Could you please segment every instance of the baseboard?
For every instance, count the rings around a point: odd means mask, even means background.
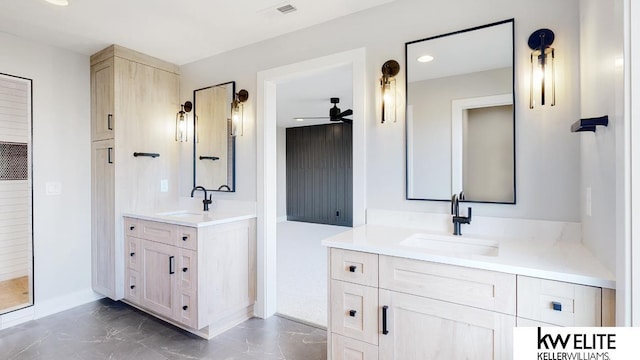
[[[91,302],[104,298],[104,296],[94,292],[92,289],[87,289],[81,291],[43,301],[37,302],[34,306],[35,313],[33,318],[37,319],[76,307]]]
[[[312,327],[322,330],[327,330],[327,326],[326,325],[322,325],[312,322],[304,320],[294,317],[280,313],[276,312],[274,316],[280,317],[288,320]]]
[[[1,315],[0,316],[0,330],[12,327],[26,322],[44,317],[82,305],[105,297],[98,294],[89,289],[81,291],[44,301],[37,302],[32,306]]]

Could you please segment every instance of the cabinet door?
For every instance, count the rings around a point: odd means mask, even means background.
[[[175,302],[176,264],[176,248],[172,246],[141,239],[140,244],[142,254],[141,269],[142,292],[141,293],[141,305],[150,310],[166,317],[173,318],[175,309],[177,305]]]
[[[99,63],[91,67],[91,84],[92,90],[91,94],[92,122],[92,141],[109,139],[113,139],[115,126],[114,119],[114,81],[113,60],[111,59]]]
[[[115,260],[116,253],[115,234],[115,208],[114,185],[115,181],[113,140],[92,142],[92,286],[94,291],[117,300],[115,278],[116,269]]]
[[[379,304],[382,313],[380,317],[379,359],[414,360],[445,359],[509,359],[512,355],[512,334],[515,323],[515,317],[476,308],[380,289],[379,294]],[[384,305],[389,308],[383,310]]]

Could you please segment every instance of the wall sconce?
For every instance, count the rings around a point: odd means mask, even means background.
[[[183,104],[181,104],[181,109],[176,115],[176,141],[187,142],[188,132],[187,127],[188,117],[187,113],[192,110],[192,103],[189,101],[187,101]]]
[[[243,103],[247,101],[249,95],[247,90],[242,89],[237,93],[235,94],[234,99],[231,105],[231,110],[232,114],[231,121],[231,136],[243,135]]]
[[[531,54],[530,95],[530,109],[534,109],[534,94],[540,93],[540,105],[544,107],[546,100],[546,93],[550,93],[551,101],[551,106],[555,106],[555,69],[554,60],[555,54],[552,46],[555,36],[552,30],[546,29],[539,29],[530,35],[528,42],[529,47],[533,50]]]
[[[397,99],[396,92],[396,81],[395,76],[399,73],[400,67],[399,63],[394,60],[387,60],[382,67],[382,76],[380,80],[382,105],[381,124],[388,120],[393,120],[393,122],[397,122],[396,113],[396,103]]]

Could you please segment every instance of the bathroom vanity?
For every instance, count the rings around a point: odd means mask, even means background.
[[[256,245],[255,216],[239,213],[186,211],[156,214],[126,214],[124,218],[125,250],[125,290],[124,301],[142,310],[204,338],[209,339],[252,317],[256,294]]]
[[[580,243],[509,241],[427,234],[416,230],[375,225],[365,225],[322,241],[329,249],[329,292],[328,353],[330,359],[456,359],[469,358],[512,359],[513,327],[518,326],[615,326],[615,279]]]

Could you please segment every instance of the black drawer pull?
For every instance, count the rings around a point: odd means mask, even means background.
[[[562,311],[562,304],[559,302],[552,302],[552,307],[554,311]]]
[[[112,114],[108,114],[107,117],[107,129],[109,130],[113,130],[112,125],[112,119],[113,115]]]
[[[349,312],[349,316],[351,317],[355,317],[357,312],[356,310],[350,310]]]
[[[386,335],[390,332],[387,329],[387,315],[388,305],[387,307],[386,305],[382,307],[382,334]]]
[[[135,226],[130,226],[130,230],[133,231],[135,228]]]
[[[187,272],[188,270],[187,266],[186,268],[185,266],[182,270],[183,272]]]
[[[183,241],[187,241],[188,240],[188,236],[183,236],[182,239]]]
[[[186,305],[181,308],[186,311],[188,308],[188,306]]]
[[[169,274],[173,274],[175,273],[174,262],[175,258],[174,256],[170,256],[169,259]]]
[[[135,288],[135,285],[131,285],[130,288],[133,289]]]
[[[107,161],[109,164],[113,164],[112,153],[113,149],[112,147],[108,147],[107,150]]]
[[[354,272],[356,271],[357,267],[355,265],[351,265],[350,267],[349,265],[349,272],[355,273]]]
[[[135,255],[135,252],[131,252],[130,255],[131,257]]]

